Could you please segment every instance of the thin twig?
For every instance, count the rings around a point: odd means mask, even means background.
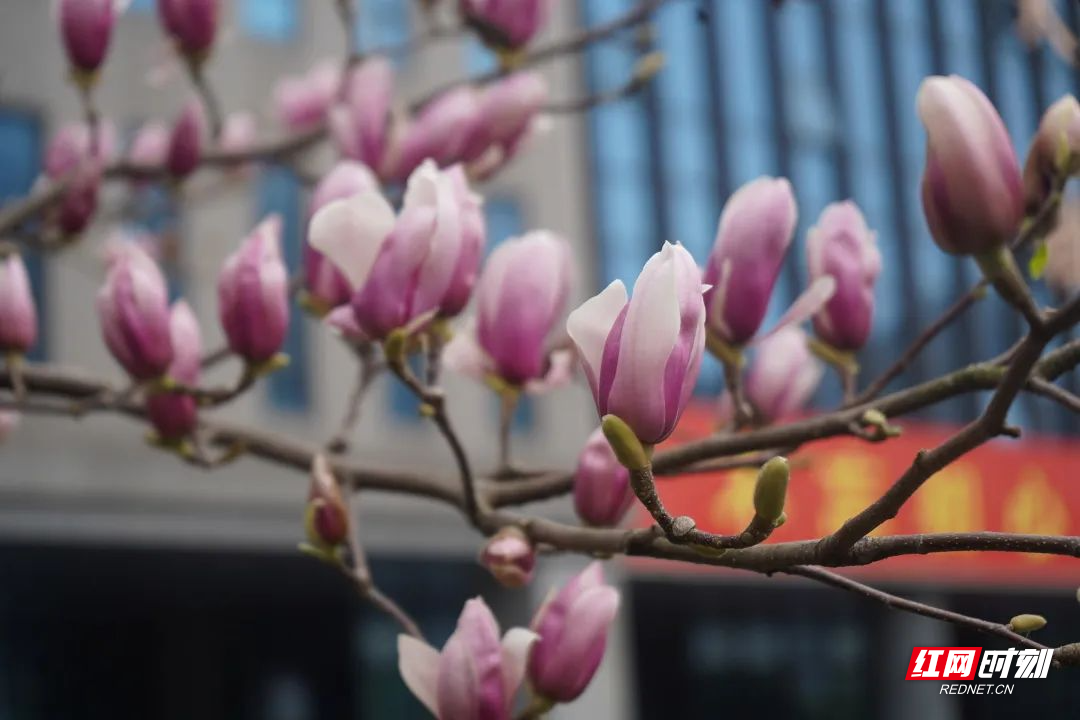
[[[893,595],[819,567],[811,566],[796,566],[783,570],[787,574],[799,576],[852,592],[890,607],[926,617],[940,620],[1002,638],[1015,645],[1041,650],[1049,647],[1014,632],[1005,625],[980,619]]]
[[[352,519],[348,539],[351,568],[342,563],[340,567],[355,585],[360,596],[380,611],[388,615],[408,634],[420,640],[425,639],[416,621],[389,596],[379,590],[374,582],[366,556],[358,536],[352,499],[353,493],[348,493],[346,500]]]

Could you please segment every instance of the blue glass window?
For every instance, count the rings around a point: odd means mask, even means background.
[[[390,53],[390,57],[398,62],[403,61],[407,54],[403,47],[410,37],[409,3],[398,0],[364,0],[361,5],[356,27],[356,38],[361,51],[368,51],[377,48],[402,48],[397,52]]]
[[[260,39],[280,42],[284,42],[295,39],[299,22],[299,10],[297,0],[242,0],[238,6],[239,23],[247,35]]]
[[[268,167],[262,173],[258,181],[258,215],[255,222],[274,212],[282,218],[282,253],[290,273],[295,273],[300,268],[303,237],[301,202],[301,184],[290,170],[279,167]],[[307,410],[310,402],[309,353],[305,340],[302,311],[292,300],[289,327],[283,350],[291,359],[288,366],[272,374],[268,379],[269,398],[274,407],[284,410],[298,412]]]
[[[40,117],[33,113],[11,108],[0,108],[0,165],[4,170],[0,174],[0,203],[25,195],[29,191],[39,174],[42,148],[42,127]],[[47,281],[43,259],[38,253],[25,253],[24,259],[28,272],[38,313],[39,330],[37,343],[27,355],[33,360],[43,360],[47,358]]]

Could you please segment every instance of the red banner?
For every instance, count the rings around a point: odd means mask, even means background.
[[[991,531],[1080,536],[1080,443],[1058,439],[1024,437],[1021,441],[1002,437],[982,446],[929,479],[894,519],[875,531],[875,535],[947,532]],[[881,495],[909,466],[918,450],[933,448],[956,429],[900,420],[903,435],[878,444],[847,437],[830,439],[808,445],[790,456],[792,471],[786,508],[787,522],[776,530],[768,542],[814,539],[829,533]],[[1062,585],[1080,583],[1080,561],[1074,558],[1022,553],[962,552],[891,558],[850,572],[868,576],[893,579]],[[726,534],[743,531],[752,515],[752,497],[756,471],[749,469],[659,479],[657,487],[671,514],[692,516],[702,530]],[[666,447],[709,436],[714,431],[712,408],[692,407]],[[644,527],[651,521],[643,509],[634,521]]]

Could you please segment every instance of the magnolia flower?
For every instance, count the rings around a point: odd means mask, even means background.
[[[186,301],[180,299],[172,306],[169,323],[171,340],[174,353],[173,359],[167,370],[168,377],[190,387],[197,386],[201,376],[202,350],[201,335],[197,319]],[[160,437],[167,441],[189,436],[197,426],[197,401],[190,394],[171,392],[151,394],[147,401],[146,406],[149,419]]]
[[[112,355],[136,381],[157,379],[165,374],[173,360],[174,352],[171,336],[167,289],[164,277],[155,262],[137,244],[129,243],[113,257],[106,280],[97,297],[97,308],[105,342]]]
[[[480,157],[484,148],[474,146],[480,110],[478,92],[471,86],[458,86],[441,94],[423,106],[415,117],[408,121],[401,133],[400,147],[393,164],[392,177],[398,179],[409,174],[428,158],[441,167],[446,167],[473,156]]]
[[[1080,171],[1080,103],[1073,95],[1066,95],[1053,104],[1044,114],[1026,159],[1023,172],[1023,178],[1028,212],[1033,214],[1039,209],[1051,192],[1055,178]]]
[[[172,129],[166,163],[169,173],[175,178],[183,178],[189,175],[198,167],[208,134],[208,125],[204,109],[200,100],[193,98],[188,102]]]
[[[928,133],[926,165],[922,181],[922,203],[932,236],[941,249],[952,254],[986,254],[1002,246],[1016,234],[1024,214],[1024,197],[1019,164],[1003,121],[983,92],[966,79],[954,75],[948,77],[934,76],[922,81],[917,98],[918,113]]]
[[[166,32],[174,41],[181,52],[200,59],[208,53],[214,41],[218,24],[219,0],[158,0],[159,16]]]
[[[598,428],[590,436],[578,459],[573,482],[574,507],[578,515],[586,524],[596,527],[612,527],[619,524],[631,506],[635,496],[629,482],[629,472],[617,459],[602,429]]]
[[[398,637],[399,670],[406,685],[422,704],[439,720],[510,720],[513,700],[522,681],[529,650],[536,638],[533,632],[520,628],[510,629],[500,641],[498,625],[490,610],[480,597],[466,602],[455,630],[440,652],[418,639],[405,635]]]
[[[304,281],[307,303],[319,313],[324,313],[350,300],[353,291],[347,277],[309,243],[305,243],[303,250]],[[312,193],[308,213],[309,221],[323,207],[331,202],[364,192],[378,192],[379,184],[373,173],[363,164],[352,161],[341,161],[317,184]]]
[[[536,561],[536,551],[528,537],[518,527],[506,526],[495,534],[485,545],[480,558],[481,563],[502,585],[512,588],[523,587],[531,581]]]
[[[829,276],[835,281],[836,291],[826,304],[814,317],[814,328],[819,337],[834,348],[844,351],[857,351],[865,345],[871,332],[874,306],[874,286],[881,269],[881,254],[877,248],[875,234],[870,230],[857,206],[852,201],[830,204],[822,213],[816,226],[810,229],[807,241],[807,255],[811,280]]]
[[[66,53],[72,67],[83,74],[91,74],[97,71],[103,63],[108,49],[112,30],[117,17],[122,14],[129,0],[58,0],[56,7],[56,17]]]
[[[281,218],[272,214],[262,221],[235,252],[226,259],[218,279],[219,315],[230,349],[250,363],[257,364],[271,359],[282,347],[288,327],[288,276],[280,253],[281,231]]]
[[[309,242],[341,270],[354,291],[351,302],[360,329],[372,339],[384,339],[391,331],[418,323],[423,324],[438,316],[448,317],[460,311],[473,285],[484,239],[480,199],[469,190],[460,166],[441,171],[431,162],[425,162],[409,179],[401,212],[397,217],[384,197],[374,189],[331,202],[315,213],[310,225]]]
[[[797,221],[797,206],[790,183],[783,178],[762,177],[739,188],[727,201],[721,215],[715,243],[704,272],[704,281],[711,286],[705,295],[709,330],[731,346],[740,346],[748,342],[757,332],[765,316],[771,295],[793,236]]]
[[[392,63],[384,57],[375,56],[367,59],[349,72],[346,82],[343,102],[332,110],[330,116],[331,133],[341,155],[347,158],[359,161],[378,171],[382,170],[387,163],[390,148],[391,114],[394,86],[394,75]]]
[[[628,301],[625,287],[619,279],[570,314],[567,324],[567,330],[578,351],[600,415],[613,414],[628,424],[642,443],[655,444],[666,438],[674,429],[691,394],[699,373],[705,339],[705,313],[700,270],[683,246],[665,243],[664,247],[647,262],[635,284],[633,298]]]
[[[825,372],[824,364],[808,349],[808,337],[804,331],[796,327],[785,327],[757,345],[756,353],[745,379],[745,395],[757,412],[759,419],[765,423],[775,422],[790,416],[803,409],[814,394]],[[720,416],[725,421],[733,415],[730,395],[726,393],[721,399]]]
[[[604,656],[608,631],[617,613],[620,600],[618,590],[604,583],[602,567],[599,562],[593,562],[544,603],[532,621],[531,627],[539,637],[529,655],[527,674],[530,685],[537,694],[552,701],[567,703],[579,697],[592,679]]]
[[[563,313],[570,286],[570,249],[566,241],[547,231],[535,231],[520,237],[504,241],[491,253],[477,286],[477,318],[474,325],[457,334],[445,350],[444,360],[449,368],[481,380],[494,376],[512,386],[539,392],[569,379],[569,366],[572,360],[566,351],[551,351],[548,338]]]
[[[324,60],[316,65],[304,75],[284,77],[276,85],[274,91],[274,105],[276,116],[283,126],[292,131],[302,131],[314,129],[325,122],[336,97],[341,83],[341,71],[339,62],[332,60]]]
[[[471,176],[481,179],[489,177],[513,158],[528,139],[541,128],[540,113],[548,97],[548,85],[543,76],[535,72],[517,72],[487,86],[479,95],[477,115],[468,153],[464,159],[469,163]]]
[[[460,11],[467,21],[487,43],[497,48],[518,48],[527,44],[536,35],[546,22],[549,12],[549,0],[459,0]]]
[[[37,337],[37,314],[29,278],[21,256],[16,252],[5,253],[0,249],[0,352],[23,354],[32,347]]]

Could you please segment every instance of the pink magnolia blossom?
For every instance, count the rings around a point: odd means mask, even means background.
[[[1024,215],[1024,193],[1018,160],[1003,121],[987,97],[971,82],[956,75],[947,77],[933,76],[923,81],[917,96],[918,113],[927,131],[926,165],[922,181],[922,203],[932,236],[941,249],[952,254],[984,254],[1002,246],[1016,234]]]
[[[689,399],[699,374],[705,339],[705,311],[700,270],[683,246],[665,243],[664,247],[647,262],[635,284],[633,297],[628,301],[624,285],[619,279],[570,314],[567,329],[581,359],[600,415],[614,414],[628,424],[643,443],[652,444],[662,442],[673,431]]]
[[[510,629],[500,641],[498,623],[482,599],[476,598],[466,602],[454,632],[440,651],[411,636],[401,634],[398,639],[399,670],[406,685],[428,711],[439,720],[510,720],[513,700],[523,678],[529,650],[536,637],[533,632],[520,628]]]

